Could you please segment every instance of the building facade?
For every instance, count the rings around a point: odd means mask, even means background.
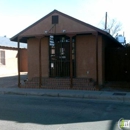
[[[99,89],[99,86],[103,84],[105,80],[105,49],[108,48],[119,47],[121,46],[111,35],[106,32],[99,29],[91,25],[69,16],[56,10],[55,10],[50,13],[18,34],[11,38],[12,41],[18,41],[18,47],[20,44],[20,42],[27,42],[28,48],[28,80],[24,86],[20,86],[20,75],[18,81],[19,87],[23,87],[46,88],[56,88],[63,89],[61,88],[70,89],[82,89],[95,90]],[[18,61],[19,71],[21,65]],[[20,52],[18,56],[20,62]]]

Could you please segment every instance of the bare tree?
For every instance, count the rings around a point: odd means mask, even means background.
[[[114,37],[116,36],[118,32],[122,30],[122,24],[120,22],[115,19],[110,19],[112,20],[107,21],[107,29],[110,30],[110,34]],[[100,28],[104,29],[105,23],[106,22],[102,22],[102,27]]]
[[[122,24],[118,21],[116,19],[112,19],[108,24],[107,29],[111,30],[110,31],[110,33],[113,37],[117,35],[118,32],[122,30]]]

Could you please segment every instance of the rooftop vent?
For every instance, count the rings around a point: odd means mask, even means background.
[[[52,24],[58,24],[59,20],[59,16],[58,15],[54,15],[53,17],[52,15]]]

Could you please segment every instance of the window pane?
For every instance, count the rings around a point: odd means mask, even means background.
[[[1,65],[5,65],[5,51],[0,51],[0,63]]]

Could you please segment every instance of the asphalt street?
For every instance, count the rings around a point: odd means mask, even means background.
[[[118,130],[118,128],[117,123],[120,118],[129,119],[130,119],[130,103],[126,103],[94,100],[78,99],[71,98],[49,97],[34,96],[16,95],[0,95],[0,129],[3,130],[36,130],[73,130],[71,129],[78,130]]]

